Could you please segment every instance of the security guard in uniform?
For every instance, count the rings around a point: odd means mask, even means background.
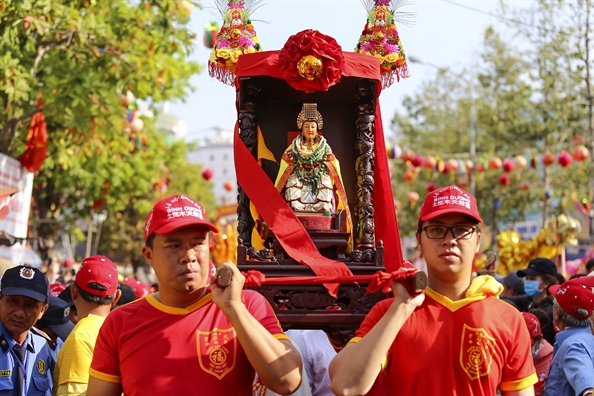
[[[54,366],[49,347],[45,339],[31,331],[33,324],[40,319],[48,307],[49,283],[45,275],[36,269],[22,266],[17,266],[6,271],[0,282],[0,396],[8,395],[23,396],[42,395],[47,396],[51,395],[52,383],[52,374],[50,368]]]

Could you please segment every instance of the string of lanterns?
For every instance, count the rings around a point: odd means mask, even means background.
[[[564,168],[570,167],[574,161],[580,163],[590,158],[590,152],[584,144],[578,144],[571,154],[563,149],[557,156],[549,152],[539,155],[531,156],[530,161],[523,155],[517,155],[511,158],[502,159],[497,156],[487,159],[481,159],[474,162],[469,159],[444,159],[430,155],[424,156],[409,149],[402,150],[398,145],[387,145],[388,158],[394,160],[399,159],[408,166],[403,176],[405,181],[412,181],[421,168],[436,171],[443,174],[459,174],[458,184],[462,187],[468,186],[468,173],[473,171],[477,173],[482,173],[488,170],[500,170],[504,172],[499,177],[499,183],[504,186],[509,186],[511,182],[508,174],[518,170],[525,169],[529,167],[533,169],[550,166],[556,163]],[[527,182],[521,182],[519,187],[523,190],[528,190],[531,185]]]

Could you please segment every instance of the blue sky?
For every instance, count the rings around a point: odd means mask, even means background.
[[[467,9],[442,0],[411,0],[411,4],[404,7],[400,10],[416,13],[413,26],[397,25],[407,57],[413,56],[426,62],[456,71],[472,64],[477,60],[477,53],[480,48],[485,28],[491,25],[501,32],[505,29],[504,23],[497,18]],[[366,12],[359,0],[269,0],[251,16],[263,50],[280,50],[291,35],[306,29],[315,29],[336,39],[345,52],[353,50],[366,21]],[[203,71],[191,80],[197,91],[190,94],[185,103],[170,103],[169,112],[188,123],[188,140],[204,137],[213,133],[212,128],[219,126],[229,128],[234,126],[236,117],[234,88],[225,85],[209,77],[206,65],[211,51],[202,44],[204,26],[207,21],[221,22],[221,17],[212,0],[202,0],[203,9],[194,8],[191,19],[192,30],[198,34],[192,58],[203,66]],[[418,63],[408,63],[411,77],[393,85],[381,93],[380,100],[384,127],[388,133],[388,123],[406,95],[412,95],[424,80],[432,78],[436,74],[436,69]],[[496,13],[499,8],[499,0],[470,0],[456,2],[488,13]],[[505,0],[512,7],[527,8],[533,1],[527,0]]]

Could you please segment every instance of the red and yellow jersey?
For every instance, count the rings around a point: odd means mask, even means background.
[[[463,299],[455,302],[427,287],[425,301],[407,320],[395,339],[388,352],[385,369],[380,375],[385,384],[384,395],[476,395],[495,396],[498,390],[509,391],[524,389],[537,382],[531,351],[531,340],[520,313],[510,305],[494,297],[478,296]],[[377,304],[367,316],[351,342],[357,342],[371,330],[387,311],[394,299],[386,299]]]
[[[222,312],[211,300],[211,293],[187,308],[176,308],[164,305],[150,295],[145,298],[116,309],[108,316],[99,334],[89,375],[104,381],[120,383],[124,394],[129,395],[187,394],[200,395],[251,395],[255,372],[245,354],[233,328]],[[242,299],[248,310],[266,329],[278,339],[287,340],[269,303],[258,293],[245,289],[242,293]]]

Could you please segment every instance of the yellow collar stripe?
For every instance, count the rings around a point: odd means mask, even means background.
[[[175,315],[185,315],[194,311],[202,307],[211,301],[211,294],[209,293],[193,304],[189,306],[184,308],[174,307],[168,306],[160,302],[155,298],[153,294],[146,296],[147,302],[152,306],[162,312]]]

